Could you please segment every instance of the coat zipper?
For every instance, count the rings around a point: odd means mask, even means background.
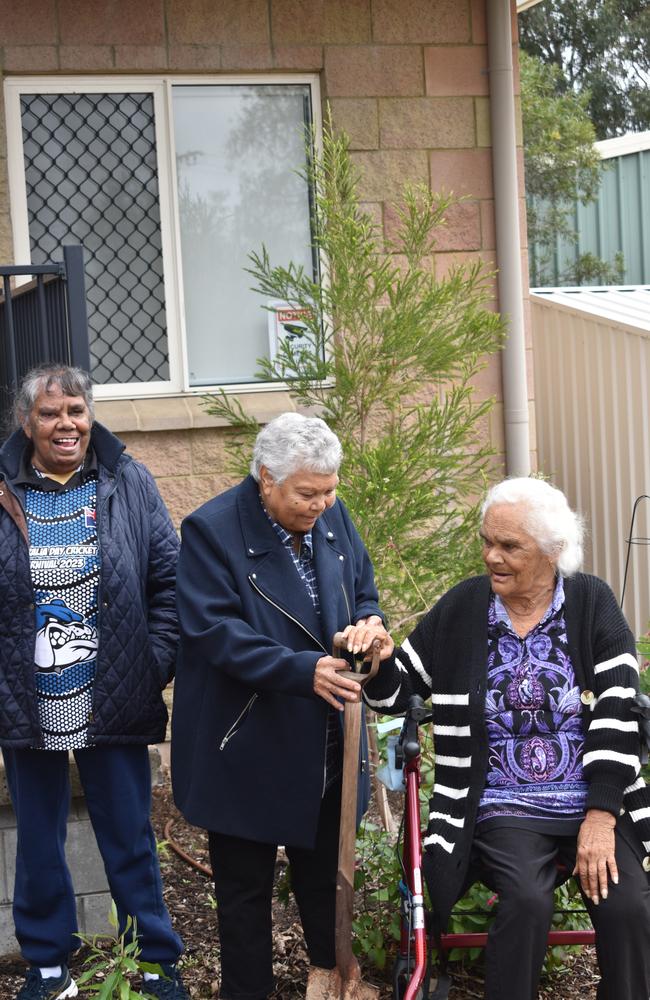
[[[341,584],[341,588],[343,592],[345,602],[349,621],[349,624],[352,624],[352,618],[350,606],[346,590],[342,581]]]
[[[249,574],[248,579],[253,587],[260,596],[292,621],[308,635],[312,638],[317,645],[328,655],[327,651],[321,642],[297,619],[268,597],[259,587]],[[326,726],[325,743],[325,754],[323,772],[323,795],[325,790],[326,780],[327,750],[327,740],[328,730]],[[347,595],[346,597],[346,606],[347,604]],[[328,712],[328,721],[329,719],[329,710]],[[329,726],[329,720],[326,725]]]
[[[258,697],[257,693],[254,693],[233,723],[227,731],[222,740],[219,746],[219,750],[223,751],[226,745],[241,727],[243,720],[250,711],[254,702]]]
[[[321,642],[297,619],[275,602],[263,592],[249,574],[248,579],[252,586],[260,596],[292,621],[308,635],[324,652],[328,656],[327,651]]]

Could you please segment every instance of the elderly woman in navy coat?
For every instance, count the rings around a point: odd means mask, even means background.
[[[221,997],[230,1000],[263,1000],[272,990],[271,898],[277,845],[285,845],[311,964],[326,968],[334,967],[334,908],[340,801],[343,702],[359,699],[359,685],[338,675],[349,663],[330,654],[333,634],[344,630],[349,648],[366,651],[377,631],[385,636],[370,559],[344,505],[335,498],[341,454],[339,441],[322,420],[285,412],[258,434],[250,475],[238,486],[211,500],[184,521],[177,581],[177,597],[182,640],[176,679],[172,747],[172,771],[176,803],[189,821],[208,830],[217,899],[222,968]],[[367,753],[362,749],[359,809],[366,808],[368,794]]]

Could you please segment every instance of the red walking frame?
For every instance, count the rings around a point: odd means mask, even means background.
[[[393,978],[395,1000],[447,1000],[451,979],[444,969],[440,970],[434,989],[430,992],[431,966],[428,950],[427,916],[424,903],[422,868],[422,855],[419,795],[421,780],[421,767],[419,727],[432,719],[431,712],[417,695],[410,699],[396,753],[396,765],[404,767],[405,801],[402,834],[401,926],[399,951],[394,965]],[[443,933],[437,943],[445,953],[454,948],[485,947],[488,933]],[[549,946],[566,944],[581,945],[594,944],[594,930],[550,930],[548,937]]]

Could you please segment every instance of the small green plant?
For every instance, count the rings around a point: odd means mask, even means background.
[[[169,842],[166,838],[162,840],[156,840],[156,849],[158,856],[161,860],[168,860],[170,856],[169,849]]]
[[[119,925],[116,905],[112,900],[108,923],[115,929],[117,937],[113,938],[102,935],[77,935],[81,943],[90,951],[84,963],[84,971],[75,978],[80,990],[100,1000],[151,1000],[151,995],[139,991],[132,986],[133,976],[140,976],[145,972],[163,974],[160,966],[143,962],[139,958],[141,951],[137,936],[137,922],[135,918],[127,917],[126,926],[118,935]]]
[[[394,951],[400,936],[400,903],[399,882],[401,875],[394,836],[365,819],[357,843],[358,856],[362,859],[355,872],[355,889],[358,901],[357,906],[358,914],[353,923],[355,953],[364,956],[379,969],[385,969],[387,959]]]

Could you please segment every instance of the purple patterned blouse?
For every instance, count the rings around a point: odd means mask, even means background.
[[[487,779],[480,802],[477,821],[538,828],[551,832],[575,833],[585,813],[587,786],[581,771],[584,739],[580,697],[568,649],[564,611],[564,583],[559,576],[549,609],[539,624],[521,639],[513,629],[506,609],[498,595],[492,595],[488,616],[487,688],[485,709],[489,746]]]

